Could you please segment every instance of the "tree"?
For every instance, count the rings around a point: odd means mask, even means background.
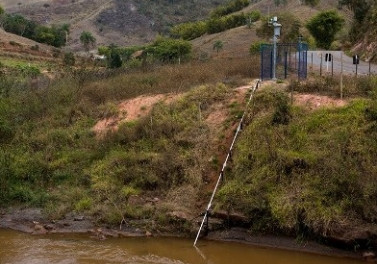
[[[0,28],[3,28],[3,26],[5,22],[6,18],[6,14],[2,6],[0,6]]]
[[[112,44],[109,47],[109,48],[108,67],[113,69],[115,68],[119,68],[121,67],[123,62],[122,61],[119,50],[118,49],[116,45]]]
[[[281,34],[280,39],[281,42],[296,42],[300,34],[301,23],[300,22],[295,16],[289,13],[286,13],[279,16],[279,22],[283,25]],[[273,32],[274,28],[269,25],[269,21],[266,17],[262,21],[262,25],[256,30],[257,36],[258,36],[265,39],[269,39],[273,36]]]
[[[94,45],[96,41],[95,37],[93,36],[91,32],[85,31],[83,31],[80,36],[80,41],[84,47],[85,50],[88,51],[89,51],[90,47],[94,46]]]
[[[339,0],[339,5],[342,6],[344,5],[354,12],[354,18],[355,18],[357,22],[362,22],[366,16],[370,8],[375,1],[376,0]]]
[[[154,43],[146,47],[145,50],[146,53],[152,55],[157,59],[163,62],[173,62],[177,61],[179,62],[183,59],[188,58],[191,54],[192,48],[192,44],[187,41],[179,39],[177,40],[169,38],[158,37]]]
[[[329,49],[331,45],[335,38],[336,33],[341,29],[344,23],[344,19],[335,11],[331,10],[332,11],[324,11],[310,19],[306,26],[315,39],[316,43],[319,48]]]
[[[260,53],[261,51],[261,49],[262,45],[267,44],[266,42],[262,41],[255,41],[257,42],[253,42],[250,46],[249,51],[250,55],[256,55]]]
[[[222,49],[224,44],[223,41],[219,40],[215,41],[213,45],[213,49],[216,50],[217,53]]]

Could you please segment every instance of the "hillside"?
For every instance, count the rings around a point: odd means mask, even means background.
[[[52,57],[52,47],[47,45],[42,44],[26,38],[13,34],[6,32],[0,28],[0,50],[2,55],[9,54],[26,54],[43,57]]]
[[[198,219],[205,209],[226,156],[231,158],[220,174],[224,176],[210,214],[223,216],[210,223],[212,228],[245,227],[245,233],[296,237],[299,242],[312,239],[351,250],[377,250],[377,109],[376,89],[377,77],[343,76],[342,99],[338,99],[340,82],[336,77],[310,75],[306,81],[286,80],[266,82],[257,90],[244,116],[245,102],[249,97],[251,84],[255,83],[260,73],[259,55],[249,56],[250,43],[260,39],[255,32],[264,21],[257,21],[249,27],[245,25],[215,34],[206,34],[192,41],[194,54],[181,59],[183,48],[169,44],[184,41],[160,38],[157,43],[168,43],[169,47],[152,46],[143,53],[133,51],[120,68],[114,69],[103,61],[76,57],[75,64],[58,65],[60,73],[50,77],[42,74],[42,70],[26,72],[24,65],[34,70],[32,63],[60,62],[64,54],[58,50],[0,30],[0,61],[18,68],[0,70],[0,224],[9,222],[2,213],[17,207],[41,208],[45,225],[66,218],[86,219],[97,225],[117,229],[126,226],[141,230],[146,234],[176,233],[190,235],[198,229]],[[209,9],[223,1],[202,1],[165,0],[153,1],[89,0],[19,1],[2,0],[8,12],[21,13],[42,23],[70,23],[72,28],[67,49],[81,50],[77,39],[82,30],[92,31],[101,46],[114,42],[122,46],[140,44],[153,40],[158,32],[166,32],[168,26],[175,23],[207,17]],[[303,23],[320,11],[336,7],[336,0],[327,1],[314,8],[302,5],[296,0],[289,0],[287,4],[276,8],[272,0],[260,0],[241,11],[259,10],[266,15],[293,13]],[[362,44],[367,45],[376,39],[372,28]],[[235,131],[241,131],[232,151],[228,152]],[[342,13],[351,25],[351,12],[343,8]],[[222,49],[214,49],[215,41],[222,41]],[[114,59],[119,50],[109,48]],[[375,21],[372,11],[368,21]],[[237,128],[241,115],[244,122]],[[165,56],[157,57],[159,51]],[[49,225],[48,232],[55,229]]]
[[[97,45],[108,45],[112,43],[124,46],[145,44],[153,40],[158,33],[167,33],[171,25],[188,21],[194,21],[207,18],[211,9],[228,1],[224,0],[218,1],[213,0],[204,2],[179,0],[175,1],[162,0],[150,2],[145,0],[141,1],[101,0],[80,0],[76,1],[66,0],[53,1],[39,0],[28,1],[24,0],[19,1],[1,0],[0,4],[4,6],[7,12],[14,13],[20,13],[28,18],[43,24],[51,24],[68,23],[72,26],[68,42],[68,47],[75,50],[82,49],[79,40],[79,36],[82,31],[91,31],[97,40]],[[259,10],[263,15],[284,13],[301,14],[298,17],[303,23],[320,10],[335,9],[337,5],[337,0],[321,1],[319,5],[314,8],[302,5],[297,0],[288,0],[286,5],[276,6],[273,0],[262,0],[251,4],[240,12],[249,12],[253,10]],[[349,22],[352,18],[351,13],[345,9],[341,11]],[[216,35],[207,38],[216,39]],[[228,46],[233,46],[231,40]],[[203,50],[209,50],[204,45]],[[228,37],[234,33],[227,33]],[[239,44],[234,43],[237,47]]]
[[[53,0],[55,1],[36,0],[32,1],[24,0],[17,1],[1,0],[0,4],[4,6],[6,11],[10,13],[20,13],[28,18],[43,24],[50,24],[69,23],[71,26],[71,32],[68,44],[69,47],[76,50],[81,48],[78,39],[82,31],[91,31],[96,38],[98,45],[108,45],[112,43],[123,46],[144,44],[153,40],[158,33],[166,33],[169,27],[177,23],[188,21],[192,21],[205,18],[211,9],[220,4],[226,2],[226,0],[194,1],[189,1],[181,0],[177,1],[161,0],[152,2],[145,0],[139,1],[129,0],[125,1],[121,0],[79,0],[75,1],[67,0]]]
[[[254,23],[249,29],[246,25],[215,34],[207,34],[192,41],[197,57],[207,55],[211,57],[237,57],[248,56],[250,44],[253,42],[262,40],[256,33],[257,28],[261,26],[261,22]],[[276,6],[273,0],[263,0],[252,4],[237,13],[243,12],[246,13],[257,10],[266,16],[291,14],[301,22],[301,34],[307,35],[308,33],[305,27],[305,23],[312,17],[321,11],[331,9],[337,9],[338,0],[325,1],[321,1],[319,5],[315,7],[300,4],[298,0],[288,0],[286,5]],[[346,20],[346,24],[345,28],[349,28],[352,21],[352,12],[344,7],[343,9],[338,10]],[[223,48],[218,52],[213,49],[213,44],[217,41],[223,41]],[[285,29],[284,24],[282,30],[283,32]],[[269,41],[269,39],[264,39],[264,41]]]
[[[286,5],[283,4],[278,6],[274,5],[274,0],[262,0],[245,8],[242,12],[246,12],[252,10],[258,10],[265,15],[271,14],[269,15],[284,13],[290,13],[298,17],[301,22],[305,22],[313,16],[320,11],[332,9],[337,9],[338,5],[338,0],[330,0],[326,1],[322,0],[320,2],[317,6],[313,7],[306,5],[301,4],[300,1],[294,0],[288,0]],[[352,20],[352,16],[351,12],[345,9],[339,10],[348,22]]]

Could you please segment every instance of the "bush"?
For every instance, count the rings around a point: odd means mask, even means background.
[[[234,12],[239,11],[248,6],[250,2],[248,1],[250,0],[234,0],[223,6],[220,6],[213,10],[210,15],[211,18],[219,18],[223,16],[228,15]]]
[[[177,40],[168,38],[158,37],[154,43],[146,47],[145,50],[148,54],[152,55],[154,58],[163,62],[175,62],[181,60],[187,59],[190,57],[192,49],[192,45],[190,42],[183,40]]]
[[[316,43],[319,48],[329,49],[332,43],[335,39],[335,36],[339,31],[344,23],[344,19],[335,11],[325,11],[320,13],[312,18],[310,20],[306,25],[306,26],[315,39]]]
[[[377,132],[376,125],[375,102],[363,99],[354,101],[344,107],[309,111],[297,106],[290,110],[290,122],[283,126],[271,126],[271,122],[276,116],[276,112],[287,107],[279,107],[280,91],[266,89],[256,95],[251,124],[245,128],[236,146],[233,162],[234,168],[228,174],[228,180],[219,193],[223,209],[243,212],[253,219],[262,217],[260,229],[280,228],[284,231],[301,235],[309,230],[320,236],[325,232],[346,232],[354,226],[355,221],[360,221],[366,224],[376,220],[377,204],[370,191],[371,186],[377,186],[377,179],[373,173],[374,168],[368,165],[376,162],[376,150],[377,142],[374,137]],[[338,226],[342,223],[346,228],[339,230]],[[377,191],[372,191],[374,197]]]
[[[249,51],[250,55],[255,55],[260,54],[261,50],[261,46],[268,43],[264,42],[265,41],[257,41],[253,43],[250,46]]]
[[[71,52],[67,53],[65,53],[64,56],[63,61],[64,65],[69,66],[74,66],[75,64],[75,57],[73,53]]]
[[[35,77],[41,74],[40,69],[38,67],[31,65],[20,65],[20,64],[16,66],[16,69],[21,72],[24,76]]]
[[[284,24],[284,29],[281,34],[280,39],[281,42],[297,42],[299,35],[300,37],[300,32],[301,24],[299,20],[293,15],[289,13],[284,13],[279,16],[279,21],[283,26]],[[273,27],[270,26],[267,18],[262,19],[262,24],[259,28],[258,27],[256,32],[258,36],[267,40],[271,38],[273,35]]]

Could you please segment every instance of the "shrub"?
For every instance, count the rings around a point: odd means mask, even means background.
[[[183,40],[177,40],[168,38],[158,37],[154,43],[144,49],[147,53],[153,55],[154,58],[163,62],[175,62],[182,59],[182,60],[187,59],[190,57],[192,49],[192,45],[190,42]]]
[[[71,52],[67,53],[65,53],[64,56],[63,61],[64,65],[69,66],[74,66],[75,64],[75,57],[73,53]]]
[[[331,45],[335,38],[335,36],[339,31],[344,23],[344,19],[335,11],[324,11],[313,17],[306,25],[306,26],[315,39],[318,47],[326,49],[329,49]]]
[[[250,46],[249,51],[250,55],[255,55],[260,54],[261,50],[261,46],[264,44],[268,44],[266,42],[262,41],[255,41],[257,42],[253,42]]]
[[[219,18],[223,16],[228,15],[234,12],[239,11],[248,6],[250,2],[248,1],[250,0],[234,0],[223,6],[220,6],[213,10],[210,15],[212,19],[213,18]]]

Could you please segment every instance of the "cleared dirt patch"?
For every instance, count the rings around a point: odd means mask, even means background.
[[[306,94],[296,94],[298,95],[294,95],[294,104],[298,105],[303,106],[311,110],[315,110],[320,108],[337,107],[341,107],[346,105],[347,101],[339,99],[332,98],[327,96],[320,95]]]
[[[133,121],[138,119],[148,114],[154,105],[159,102],[162,101],[166,103],[170,103],[182,96],[182,94],[169,94],[165,95],[161,94],[151,95],[147,96],[145,95],[141,96],[128,100],[122,102],[118,104],[118,115],[106,118],[99,121],[97,123],[93,128],[93,131],[99,136],[103,135],[109,131],[116,131],[118,128],[120,123],[123,122]]]

